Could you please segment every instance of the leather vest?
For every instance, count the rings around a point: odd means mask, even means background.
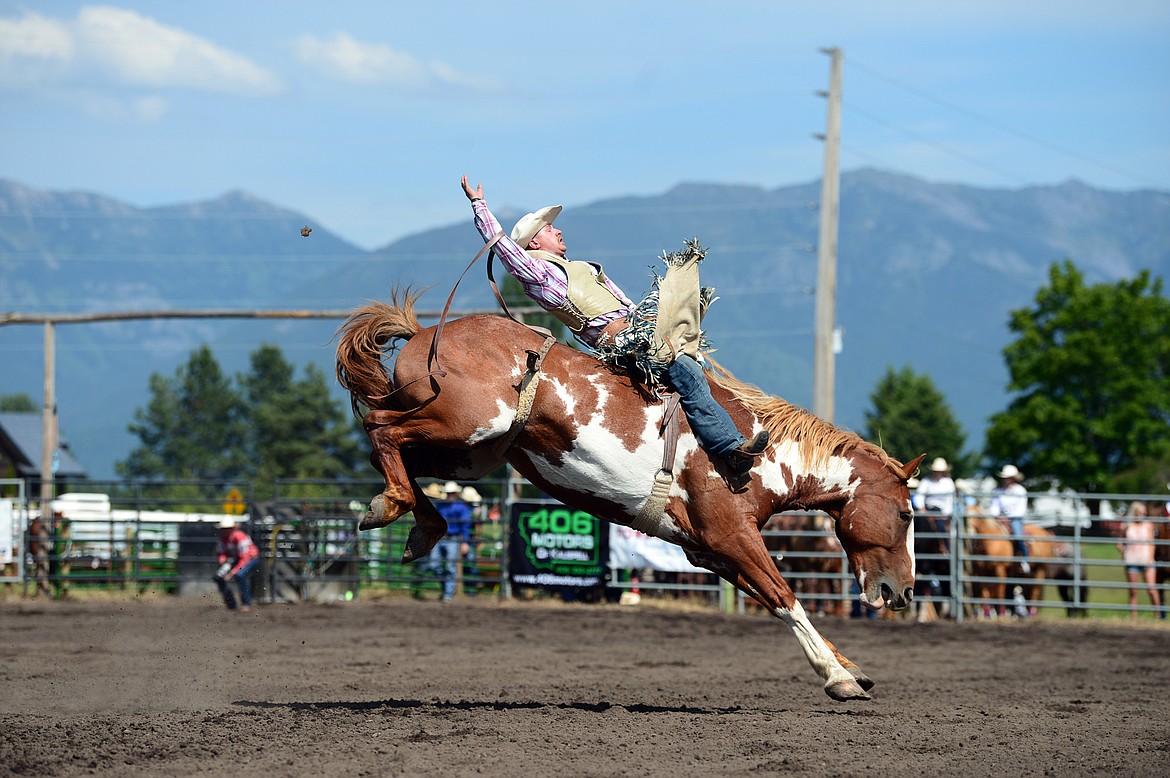
[[[579,333],[592,320],[602,315],[621,310],[626,306],[605,284],[606,278],[600,264],[592,262],[566,260],[549,252],[528,250],[529,255],[556,265],[565,273],[568,281],[567,301],[561,306],[548,309],[550,313],[575,333]]]

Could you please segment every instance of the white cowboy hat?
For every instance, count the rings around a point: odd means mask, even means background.
[[[220,529],[230,529],[235,527],[237,522],[231,518],[226,517],[221,519],[218,523],[217,527]]]
[[[563,209],[561,205],[545,207],[521,217],[511,231],[511,237],[522,249],[527,249],[529,243],[536,234],[546,225],[551,225]]]
[[[933,461],[929,469],[933,472],[945,472],[950,469],[946,460],[941,457],[936,457]]]
[[[453,481],[448,481],[443,488],[445,494],[457,493],[461,491],[459,484]]]
[[[1022,477],[1020,472],[1013,464],[1007,464],[997,473],[997,477],[1003,479],[1014,479],[1018,480]]]
[[[916,489],[920,484],[920,480],[916,477],[911,476],[907,481],[907,487],[910,489]]]
[[[463,501],[470,503],[478,503],[482,501],[482,497],[478,491],[472,486],[468,485],[463,487],[460,493],[460,496]]]
[[[423,488],[423,494],[430,498],[443,498],[443,491],[441,486],[436,482],[428,484]]]

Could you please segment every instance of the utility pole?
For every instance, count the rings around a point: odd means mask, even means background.
[[[840,119],[842,64],[842,50],[836,47],[820,50],[831,57],[829,92],[821,94],[827,98],[826,130],[824,137],[824,169],[821,194],[814,332],[814,358],[813,413],[831,423],[834,416],[836,328],[835,314],[839,201],[839,180],[838,157],[840,134]]]
[[[40,469],[40,498],[42,525],[47,526],[47,522],[51,521],[49,507],[53,496],[55,476],[52,466],[57,447],[58,426],[56,412],[55,383],[55,323],[47,319],[44,323],[44,348],[43,357],[44,365],[43,388],[42,429],[42,447]]]

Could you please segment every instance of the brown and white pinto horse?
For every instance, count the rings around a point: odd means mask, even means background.
[[[408,539],[404,562],[424,557],[446,531],[446,524],[414,480],[421,476],[454,479],[478,479],[508,462],[549,495],[607,521],[630,526],[647,502],[664,454],[659,434],[665,404],[589,355],[557,343],[548,353],[527,424],[501,456],[492,445],[511,428],[530,354],[542,346],[542,337],[521,324],[491,315],[447,321],[438,346],[439,366],[430,354],[436,327],[422,329],[413,310],[418,294],[396,289],[392,305],[374,302],[355,311],[340,330],[337,373],[357,407],[370,408],[363,421],[373,447],[371,461],[387,481],[359,526],[364,529],[383,526],[413,510],[416,523]],[[772,514],[789,509],[822,510],[831,516],[861,589],[860,599],[871,609],[904,609],[913,595],[912,509],[906,482],[922,458],[903,466],[879,448],[826,423],[807,412],[724,375],[712,390],[745,433],[768,428],[772,442],[744,485],[729,491],[726,470],[701,450],[684,422],[674,467],[674,482],[653,534],[684,549],[693,563],[716,572],[791,626],[806,655],[833,699],[868,699],[873,682],[817,632],[770,557],[758,530]],[[397,351],[392,380],[380,359]]]

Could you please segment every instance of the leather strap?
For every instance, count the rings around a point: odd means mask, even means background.
[[[530,416],[541,374],[541,366],[550,349],[557,341],[550,335],[545,340],[538,352],[528,351],[529,356],[527,370],[520,383],[520,393],[516,413],[509,430],[494,443],[492,450],[496,456],[502,456],[510,447],[526,424]]]
[[[438,354],[438,344],[447,319],[454,295],[460,283],[465,275],[484,253],[490,251],[505,234],[501,229],[480,249],[459,277],[452,289],[444,306],[428,355],[428,366],[432,366],[432,373],[441,376],[446,376],[439,363]],[[489,263],[489,278],[490,276],[490,261]]]
[[[674,482],[673,466],[675,462],[680,426],[678,412],[680,396],[676,391],[667,395],[660,433],[664,441],[664,450],[661,468],[655,475],[650,495],[637,515],[628,526],[650,536],[655,536],[662,522],[666,502]]]

